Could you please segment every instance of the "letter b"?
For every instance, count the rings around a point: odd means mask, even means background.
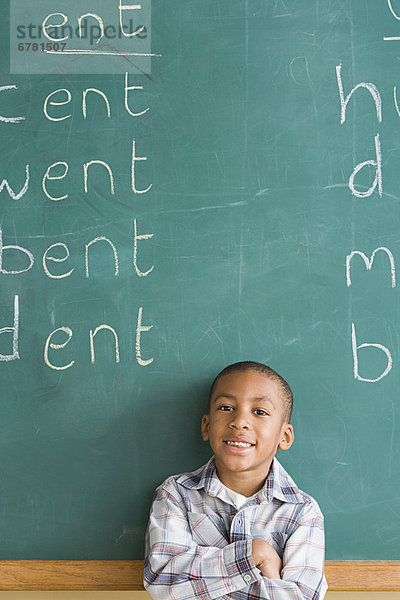
[[[32,253],[26,249],[15,245],[3,246],[2,229],[0,225],[0,273],[5,274],[19,274],[27,271],[31,269],[34,263],[34,257]],[[4,251],[9,249],[14,250],[24,253],[29,259],[30,263],[28,267],[23,269],[17,270],[7,270],[3,268],[3,255]]]
[[[388,349],[384,346],[380,344],[369,343],[365,343],[358,346],[357,345],[355,326],[352,322],[352,344],[353,354],[354,374],[354,378],[360,381],[367,382],[376,382],[385,377],[389,373],[392,368],[392,357]],[[386,369],[382,372],[380,376],[374,379],[370,379],[364,378],[359,375],[358,366],[358,350],[369,347],[377,348],[382,351],[386,354],[387,360],[387,364]]]

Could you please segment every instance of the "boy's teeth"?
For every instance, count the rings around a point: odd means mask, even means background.
[[[239,442],[227,441],[226,443],[231,446],[244,447],[251,447],[252,445],[253,444],[243,442]]]

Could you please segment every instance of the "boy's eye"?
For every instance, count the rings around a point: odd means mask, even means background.
[[[254,412],[258,415],[264,416],[262,415],[268,415],[268,412],[263,409],[256,409]]]
[[[227,405],[220,405],[222,406],[218,407],[218,410],[227,411],[233,410],[231,406]]]

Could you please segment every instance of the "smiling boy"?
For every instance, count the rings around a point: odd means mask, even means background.
[[[247,361],[228,366],[218,375],[211,386],[208,411],[202,421],[202,437],[211,444],[214,455],[207,464],[194,472],[170,477],[157,489],[153,503],[146,537],[145,586],[154,599],[228,598],[246,600],[322,600],[327,588],[324,573],[324,539],[323,518],[316,501],[300,490],[275,458],[278,448],[286,450],[293,444],[294,434],[290,419],[292,407],[292,393],[286,381],[273,370],[260,363]]]

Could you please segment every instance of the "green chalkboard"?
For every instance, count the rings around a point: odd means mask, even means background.
[[[199,426],[210,380],[228,363],[248,359],[266,362],[283,375],[294,388],[295,445],[279,458],[301,488],[315,496],[326,516],[327,559],[400,559],[399,331],[400,189],[400,89],[397,97],[400,44],[400,1],[256,0],[153,1],[142,9],[146,24],[129,55],[125,39],[94,38],[89,48],[109,54],[85,55],[76,34],[76,15],[106,13],[108,33],[118,31],[119,0],[50,1],[9,0],[0,6],[0,201],[1,221],[0,386],[1,390],[0,559],[141,559],[152,490],[169,474],[198,468],[211,454],[200,438]],[[46,25],[74,21],[75,39],[65,45],[81,53],[60,55],[51,40],[38,34],[40,22],[52,12]]]

